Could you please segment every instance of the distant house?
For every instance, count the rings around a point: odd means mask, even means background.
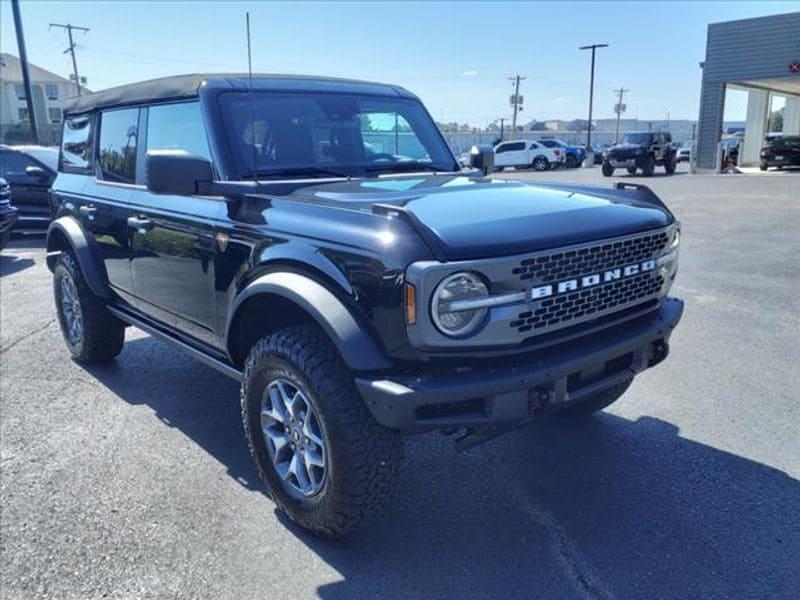
[[[63,118],[63,109],[68,100],[77,93],[74,82],[48,71],[29,62],[33,104],[41,141],[44,145],[57,143]],[[29,141],[29,118],[20,62],[19,58],[7,53],[0,53],[0,139],[9,143]]]

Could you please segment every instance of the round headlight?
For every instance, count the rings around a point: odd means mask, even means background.
[[[469,308],[469,301],[488,297],[488,289],[479,276],[473,273],[461,272],[446,277],[437,287],[433,295],[431,311],[433,320],[437,328],[443,333],[451,337],[463,337],[475,332],[483,322],[488,310],[486,307],[478,308]]]

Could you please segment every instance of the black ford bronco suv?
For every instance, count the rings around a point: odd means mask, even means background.
[[[245,432],[256,466],[272,498],[298,525],[328,537],[345,533],[389,495],[403,453],[401,434],[436,430],[460,434],[456,445],[462,449],[553,413],[587,414],[619,399],[636,374],[665,359],[669,336],[682,315],[683,302],[667,297],[677,271],[679,224],[661,201],[645,187],[621,185],[607,189],[552,184],[532,185],[491,179],[492,148],[473,148],[471,167],[462,170],[418,97],[396,86],[345,80],[276,76],[188,75],[135,84],[78,97],[66,111],[59,171],[50,194],[54,218],[46,239],[59,322],[72,357],[83,364],[112,360],[123,348],[126,326],[132,325],[171,343],[241,383],[241,406]]]
[[[609,177],[613,175],[615,168],[625,168],[629,174],[634,175],[639,168],[645,176],[653,176],[656,166],[663,166],[667,174],[674,174],[677,164],[677,153],[672,144],[672,139],[670,133],[660,132],[643,132],[641,133],[628,133],[623,135],[619,142],[606,150],[603,157],[602,170],[603,175]]]

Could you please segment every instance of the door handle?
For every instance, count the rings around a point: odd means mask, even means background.
[[[152,221],[146,218],[138,217],[131,217],[127,219],[127,223],[129,227],[136,229],[139,233],[143,234],[152,229],[154,225]]]
[[[84,216],[90,221],[95,221],[97,211],[96,207],[84,205],[79,207],[79,213]]]

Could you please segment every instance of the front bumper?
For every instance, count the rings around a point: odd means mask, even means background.
[[[616,157],[609,157],[608,161],[610,165],[616,168],[623,168],[638,167],[638,159],[631,157],[622,158]]]
[[[554,412],[605,388],[620,382],[660,362],[667,356],[669,335],[682,317],[683,301],[669,298],[665,300],[657,310],[638,319],[527,356],[525,361],[508,358],[501,364],[481,368],[467,368],[388,376],[376,378],[356,377],[357,386],[373,416],[383,426],[408,432],[504,424],[522,423],[543,412]]]

